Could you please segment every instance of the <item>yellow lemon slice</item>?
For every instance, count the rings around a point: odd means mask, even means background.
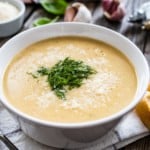
[[[150,130],[150,85],[148,88],[148,92],[147,90],[144,96],[137,106],[136,105],[136,109],[137,113],[147,128],[148,127]]]

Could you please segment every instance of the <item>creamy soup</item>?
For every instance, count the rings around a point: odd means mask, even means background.
[[[14,107],[27,114],[34,117],[44,120],[48,121],[61,122],[67,122],[71,123],[76,122],[82,122],[99,119],[106,117],[118,112],[131,103],[135,94],[137,86],[137,80],[134,68],[127,58],[115,48],[105,43],[91,39],[80,37],[60,37],[58,38],[48,39],[34,44],[28,47],[15,56],[7,68],[4,75],[4,80],[3,87],[5,95],[9,101]],[[39,76],[38,78],[34,78],[33,75],[42,66],[49,68],[51,68],[57,63],[61,60],[63,60],[67,57],[77,61],[81,60],[87,65],[93,68],[96,72],[86,79],[84,79],[81,86],[67,91],[65,100],[58,97],[51,88],[47,81],[46,76]]]

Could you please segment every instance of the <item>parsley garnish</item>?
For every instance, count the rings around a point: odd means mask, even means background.
[[[80,87],[83,83],[83,80],[88,78],[91,75],[96,73],[96,71],[89,66],[87,65],[82,61],[78,61],[71,59],[68,57],[63,60],[62,60],[57,63],[51,68],[40,67],[36,72],[42,76],[47,76],[47,81],[49,84],[49,85],[51,88],[59,98],[64,99],[66,99],[65,95],[68,90],[72,90],[71,89]]]

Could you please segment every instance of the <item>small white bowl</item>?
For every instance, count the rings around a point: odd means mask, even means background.
[[[16,7],[19,11],[18,15],[17,15],[13,18],[7,21],[0,22],[0,37],[6,37],[14,34],[17,33],[22,26],[24,18],[25,8],[25,7],[24,3],[20,0],[0,0],[2,2],[7,2],[11,4]]]
[[[0,101],[12,114],[16,115],[19,122],[23,131],[28,135],[34,139],[44,144],[55,147],[59,148],[70,149],[81,148],[89,145],[94,141],[102,136],[112,129],[120,120],[124,116],[133,109],[140,100],[145,92],[148,85],[150,76],[148,64],[145,58],[139,49],[129,40],[120,34],[109,29],[99,26],[90,24],[78,23],[56,23],[54,24],[46,25],[44,26],[30,29],[19,34],[14,37],[2,46],[0,52],[0,70],[1,74],[0,79]],[[37,118],[32,117],[22,112],[9,103],[3,91],[3,75],[7,66],[14,56],[23,49],[28,46],[36,42],[46,39],[61,36],[80,36],[92,38],[98,40],[103,41],[115,47],[121,51],[130,61],[134,66],[137,77],[137,90],[133,99],[131,103],[120,111],[116,113],[102,119],[80,123],[59,123],[48,121],[44,121]],[[129,85],[126,82],[124,88]]]

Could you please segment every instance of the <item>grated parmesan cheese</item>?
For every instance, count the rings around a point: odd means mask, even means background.
[[[116,87],[118,79],[117,75],[114,74],[110,72],[102,72],[104,73],[99,73],[96,75],[95,76],[95,77],[90,80],[87,80],[86,86],[88,90],[93,92],[97,94],[103,94],[105,95],[109,93],[107,92],[109,92],[115,87]]]
[[[40,107],[46,108],[52,103],[56,100],[54,100],[55,98],[55,96],[53,92],[51,91],[47,92],[42,93],[42,95],[38,97],[37,98],[37,103],[39,106]]]
[[[14,18],[18,15],[19,11],[16,7],[11,4],[7,2],[0,2],[0,22],[6,21],[10,20]]]
[[[92,76],[94,77],[90,79],[87,79],[85,83],[79,89],[84,88],[84,93],[80,93],[81,96],[79,98],[78,96],[70,97],[69,100],[64,102],[61,106],[65,108],[66,109],[73,109],[75,108],[85,110],[83,109],[91,107],[95,108],[99,107],[101,105],[105,105],[106,101],[108,101],[110,100],[108,94],[110,92],[116,87],[119,80],[117,76],[117,75],[114,74],[110,72],[101,72],[96,75]],[[98,95],[99,101],[98,103],[96,96]],[[96,103],[94,102],[97,101]]]
[[[83,96],[82,100],[81,98],[79,98],[75,97],[67,101],[65,101],[60,105],[66,109],[83,109],[87,108],[91,105],[95,103],[92,103],[95,101],[93,99],[89,99],[89,98]],[[87,99],[84,99],[85,98]]]

